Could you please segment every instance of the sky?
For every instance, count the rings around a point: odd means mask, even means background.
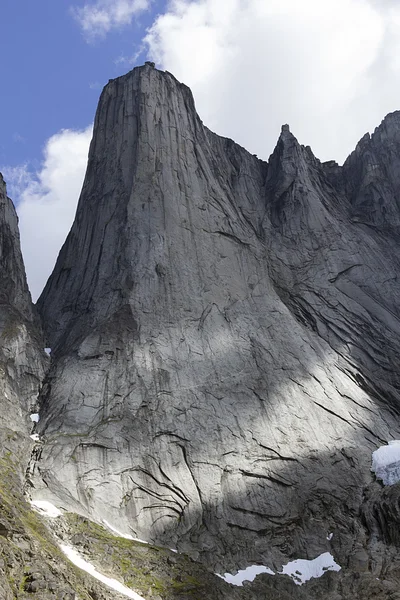
[[[0,97],[0,169],[8,183],[8,193],[16,205],[19,216],[22,248],[32,295],[35,300],[43,287],[72,223],[85,171],[94,115],[101,89],[107,82],[149,59],[155,60],[157,68],[168,70],[193,89],[198,111],[205,124],[218,133],[231,138],[266,160],[273,150],[282,124],[287,123],[300,142],[311,147],[318,158],[342,163],[364,133],[373,131],[387,113],[400,108],[400,2],[395,0],[36,0],[6,0],[2,5],[2,33],[0,37],[1,70],[3,87]]]

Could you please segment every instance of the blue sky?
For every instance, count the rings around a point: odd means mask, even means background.
[[[86,167],[92,124],[100,92],[104,84],[148,59],[155,60],[158,69],[167,69],[192,89],[200,117],[209,128],[232,139],[267,161],[274,148],[282,125],[287,122],[300,142],[311,147],[318,159],[343,162],[366,131],[372,132],[388,112],[400,109],[400,0],[211,0],[3,0],[1,8],[2,26],[0,40],[2,91],[0,98],[0,167],[19,215],[22,249],[32,296],[36,298],[44,285],[72,223]]]
[[[27,161],[32,169],[41,159],[42,150],[46,139],[63,128],[84,128],[92,121],[101,89],[108,80],[122,74],[131,68],[127,61],[117,62],[120,57],[132,58],[139,49],[146,29],[153,21],[156,14],[164,9],[164,2],[160,0],[152,4],[150,10],[143,12],[128,25],[111,30],[106,36],[87,41],[79,24],[72,14],[71,6],[82,7],[85,2],[60,0],[7,0],[2,3],[2,32],[0,38],[1,74],[3,83],[0,104],[0,165],[14,166]],[[144,62],[144,54],[136,61],[140,64]]]

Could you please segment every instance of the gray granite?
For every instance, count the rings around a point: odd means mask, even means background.
[[[357,574],[365,567],[365,555],[377,551],[361,513],[365,491],[374,483],[370,468],[372,451],[387,440],[400,437],[399,368],[400,347],[398,197],[400,170],[399,113],[388,116],[372,137],[363,139],[343,167],[317,160],[309,147],[301,146],[286,125],[268,162],[261,161],[233,142],[209,131],[197,116],[191,91],[173,77],[148,64],[110,82],[102,93],[96,118],[87,171],[74,223],[38,304],[53,362],[42,392],[39,432],[44,442],[34,473],[35,495],[101,522],[105,519],[120,531],[185,552],[219,572],[233,571],[258,562],[276,570],[290,560],[332,552],[339,564]]]

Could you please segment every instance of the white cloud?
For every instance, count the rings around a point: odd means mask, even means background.
[[[292,130],[302,143],[309,144],[320,158],[343,160],[364,133],[378,125],[385,114],[400,106],[400,40],[398,33],[400,22],[400,4],[386,0],[234,0],[174,0],[169,3],[167,11],[156,19],[146,37],[150,57],[192,88],[200,115],[206,124],[218,133],[232,138],[263,158],[267,158],[276,143],[281,124],[289,122]]]
[[[88,40],[92,40],[97,37],[104,37],[110,30],[122,27],[131,24],[134,16],[139,13],[148,9],[150,5],[151,0],[98,0],[95,2],[87,3],[82,7],[72,7],[72,13],[81,27],[84,34]]]
[[[5,167],[1,169],[7,182],[8,193],[16,203],[19,220],[22,250],[29,284],[33,299],[36,300],[43,288],[54,266],[58,254],[72,224],[86,168],[89,145],[92,133],[92,125],[82,131],[64,130],[53,136],[47,141],[44,152],[44,161],[39,170],[33,174],[28,170],[27,164],[12,168]]]

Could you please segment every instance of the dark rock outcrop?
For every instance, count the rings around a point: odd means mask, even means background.
[[[380,575],[379,566],[369,564],[368,530],[360,514],[364,491],[371,483],[371,452],[387,440],[400,437],[400,340],[399,281],[400,249],[398,236],[400,152],[397,141],[400,115],[389,115],[371,138],[364,138],[343,166],[319,161],[308,147],[301,146],[286,125],[267,164],[234,143],[209,131],[197,117],[190,89],[148,64],[110,82],[103,91],[97,112],[86,177],[73,226],[38,304],[54,360],[43,393],[39,430],[45,442],[36,470],[35,494],[100,521],[105,520],[121,531],[185,551],[220,572],[258,563],[278,569],[290,559],[311,558],[330,550],[343,568],[359,574],[366,568],[374,581]]]

